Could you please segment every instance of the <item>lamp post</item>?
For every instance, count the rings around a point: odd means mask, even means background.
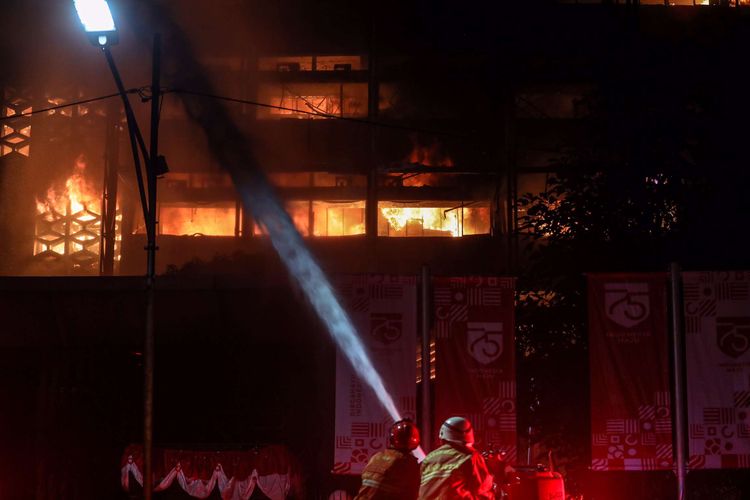
[[[153,448],[153,385],[154,363],[154,293],[156,242],[156,210],[157,178],[159,174],[166,172],[166,164],[158,154],[158,143],[160,84],[160,38],[158,34],[154,35],[151,98],[150,150],[147,149],[131,106],[124,86],[110,50],[110,46],[116,44],[119,38],[111,11],[106,0],[74,0],[74,4],[80,20],[92,44],[101,48],[104,54],[124,105],[139,194],[147,232],[146,315],[144,357],[144,391],[143,400],[144,450],[143,487],[145,500],[151,500],[153,492],[152,454]],[[146,169],[147,194],[144,184],[139,152],[142,156]]]

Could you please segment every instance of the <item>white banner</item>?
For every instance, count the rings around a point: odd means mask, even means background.
[[[683,274],[686,343],[690,469],[744,468],[750,466],[750,272],[688,272]]]
[[[404,417],[416,418],[416,370],[417,304],[416,277],[377,275],[348,275],[336,280],[341,300],[365,345],[375,367],[380,374],[398,409]],[[333,472],[340,474],[360,474],[371,456],[385,448],[388,429],[393,421],[382,407],[370,388],[355,375],[347,359],[338,351],[336,365],[336,410],[334,463]]]

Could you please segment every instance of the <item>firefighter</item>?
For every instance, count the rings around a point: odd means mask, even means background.
[[[372,457],[362,473],[362,486],[354,500],[363,500],[367,499],[380,500],[416,500],[418,495],[420,483],[420,469],[416,458],[412,455],[411,451],[417,448],[420,442],[420,434],[414,423],[407,418],[394,423],[389,432],[387,449],[377,453]]]
[[[428,454],[421,465],[421,483],[419,498],[427,500],[470,499],[494,499],[494,481],[481,454],[474,449],[474,433],[470,422],[466,418],[453,416],[449,418],[442,424],[439,435],[442,445]]]

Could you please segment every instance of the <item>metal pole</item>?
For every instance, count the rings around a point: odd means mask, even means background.
[[[678,263],[671,263],[670,267],[671,281],[672,321],[672,341],[674,374],[674,405],[673,410],[674,418],[675,440],[676,469],[678,488],[678,500],[683,500],[685,496],[686,469],[685,452],[685,415],[683,410],[684,406],[685,385],[684,372],[684,338],[682,322],[682,285],[680,269]]]
[[[147,223],[148,247],[148,277],[153,280],[155,273],[156,227],[157,174],[159,161],[158,150],[158,137],[160,106],[161,95],[160,90],[160,35],[155,33],[153,44],[153,67],[152,71],[150,145],[148,167],[148,193],[149,219]]]
[[[156,178],[158,158],[158,132],[160,89],[160,38],[158,34],[154,36],[152,80],[151,137],[150,154],[147,150],[124,86],[108,46],[102,48],[124,105],[141,204],[147,233],[146,314],[144,359],[144,480],[143,484],[145,500],[151,500],[153,493],[152,455],[153,445],[153,384],[154,362],[154,289],[156,238]],[[147,169],[148,194],[145,189],[139,154],[139,147]]]
[[[366,193],[365,216],[365,230],[368,241],[376,242],[378,233],[378,193],[377,150],[377,132],[376,127],[370,127],[369,131],[370,137],[370,152]],[[369,50],[368,59],[368,120],[377,120],[379,101],[379,87],[377,78],[375,37],[376,23],[375,14],[376,10],[371,1],[370,8]],[[374,251],[374,245],[369,245],[370,250]]]
[[[527,465],[531,465],[532,463],[532,450],[533,446],[532,439],[533,429],[532,425],[528,425],[528,435],[527,454],[526,459],[527,457],[527,462],[526,460]]]
[[[430,293],[431,289],[430,284],[431,278],[428,266],[424,265],[422,269],[421,304],[421,325],[422,355],[421,375],[422,385],[422,399],[421,403],[422,417],[421,423],[422,447],[425,452],[429,452],[431,447],[432,439],[432,422],[431,399],[431,381],[430,377],[431,371],[430,332]]]
[[[105,140],[105,168],[101,216],[100,272],[101,275],[112,275],[114,271],[114,264],[116,240],[118,172],[119,164],[119,108],[113,100],[108,108],[107,115],[107,128]]]
[[[153,492],[153,474],[152,470],[153,446],[153,398],[154,376],[154,333],[155,327],[154,308],[155,294],[154,290],[156,247],[156,231],[157,167],[159,161],[158,150],[158,139],[160,96],[160,35],[155,33],[153,44],[153,61],[152,74],[150,148],[148,167],[148,201],[149,207],[147,225],[147,268],[146,285],[147,297],[144,376],[144,480],[143,484],[145,500],[151,500]]]
[[[142,136],[137,125],[133,111],[128,98],[127,93],[111,53],[108,46],[104,46],[103,51],[111,71],[120,95],[122,99],[125,110],[131,147],[135,168],[136,177],[143,213],[145,223],[148,224],[149,217],[148,213],[148,209],[138,148],[138,144],[141,143],[141,152],[144,156],[144,160],[148,165],[148,156],[145,147],[142,143]]]

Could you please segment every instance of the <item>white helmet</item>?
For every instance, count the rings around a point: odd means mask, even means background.
[[[459,416],[455,416],[447,419],[442,425],[439,432],[439,439],[450,442],[459,443],[469,447],[473,446],[474,440],[474,434],[472,426],[469,420]]]

